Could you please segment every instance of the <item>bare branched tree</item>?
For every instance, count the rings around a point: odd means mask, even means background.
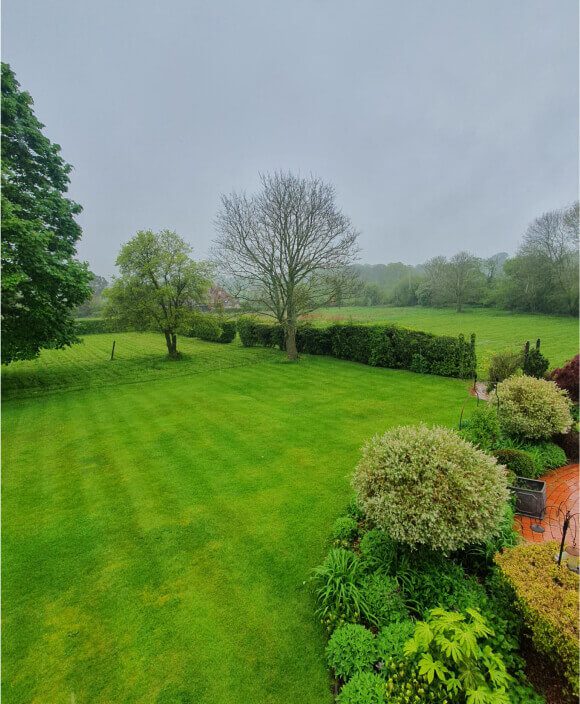
[[[356,259],[358,234],[347,217],[336,207],[334,188],[317,178],[302,178],[289,173],[278,172],[260,176],[261,189],[253,196],[235,193],[222,197],[222,206],[216,221],[217,236],[214,247],[213,256],[224,275],[237,284],[236,297],[249,303],[252,309],[271,315],[284,327],[288,359],[297,360],[296,333],[299,316],[333,302],[338,295],[344,297],[347,290],[356,286],[357,275],[348,267]]]

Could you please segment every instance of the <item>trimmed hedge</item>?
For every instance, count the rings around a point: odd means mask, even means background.
[[[235,338],[237,326],[235,321],[226,321],[218,316],[204,313],[197,313],[194,318],[187,336],[209,341],[221,343],[231,343]]]
[[[505,581],[513,590],[517,604],[532,635],[532,640],[537,651],[551,660],[556,668],[560,670],[568,682],[574,695],[578,696],[579,657],[577,608],[578,602],[578,577],[563,565],[559,567],[553,559],[558,547],[555,542],[540,544],[523,544],[496,554],[495,560]]]
[[[264,323],[250,317],[239,317],[237,323],[237,329],[243,346],[248,347],[259,346],[284,348],[284,333],[281,326]]]
[[[83,335],[119,332],[119,329],[114,322],[105,318],[80,318],[75,320],[76,333],[81,336]]]
[[[317,328],[310,325],[300,325],[297,331],[297,349],[302,353],[332,356],[373,366],[392,368],[451,377],[468,378],[474,376],[476,368],[475,335],[468,343],[462,335],[456,338],[409,330],[392,325],[337,324],[322,328]],[[238,319],[238,330],[243,346],[260,346],[284,348],[284,332],[282,326],[269,324],[247,317]]]
[[[514,473],[518,476],[534,479],[538,477],[541,473],[538,469],[535,461],[529,452],[522,450],[521,449],[505,449],[497,450],[494,454],[499,464],[506,466],[508,470]]]

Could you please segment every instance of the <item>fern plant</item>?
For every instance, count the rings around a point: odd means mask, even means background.
[[[444,686],[451,699],[464,699],[467,704],[510,704],[508,689],[514,680],[508,673],[502,658],[488,645],[481,643],[494,634],[476,609],[466,609],[466,613],[449,612],[438,608],[431,611],[428,620],[417,622],[413,636],[404,646],[405,656],[417,662],[419,675],[429,685],[437,682]]]

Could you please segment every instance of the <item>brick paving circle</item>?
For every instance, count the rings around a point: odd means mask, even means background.
[[[569,510],[574,515],[580,513],[579,496],[579,464],[572,464],[551,471],[539,478],[546,482],[546,499],[547,505],[545,517],[540,521],[536,519],[523,516],[516,516],[516,527],[526,541],[540,543],[551,541],[560,541],[562,537],[562,525],[565,511]],[[566,538],[566,544],[579,544],[580,539],[579,524],[580,516],[576,515],[571,521]],[[531,529],[535,524],[544,527],[544,533],[536,532]]]

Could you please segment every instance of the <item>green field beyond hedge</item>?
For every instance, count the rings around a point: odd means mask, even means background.
[[[472,309],[458,314],[455,310],[414,307],[400,308],[383,306],[379,307],[350,307],[322,309],[307,317],[313,322],[323,324],[327,322],[344,322],[395,323],[403,327],[444,335],[456,336],[463,333],[467,340],[473,331],[476,335],[476,347],[479,375],[486,378],[490,356],[494,353],[509,348],[520,348],[529,339],[533,344],[537,338],[541,339],[542,351],[549,359],[551,368],[559,366],[579,352],[579,325],[577,319],[570,317],[522,314],[489,309]]]
[[[166,363],[164,337],[152,334],[89,335],[83,344],[68,350],[43,352],[38,361],[15,364],[4,371],[4,402],[3,542],[3,696],[8,704],[108,704],[112,702],[170,704],[319,704],[332,701],[323,654],[324,635],[314,621],[312,597],[303,582],[325,553],[330,527],[350,496],[349,479],[365,438],[392,425],[422,421],[455,425],[466,396],[467,382],[366,366],[324,357],[304,357],[299,364],[287,364],[279,351],[181,340],[185,360]],[[117,339],[117,360],[108,362],[112,339]],[[38,397],[14,398],[40,392]]]

